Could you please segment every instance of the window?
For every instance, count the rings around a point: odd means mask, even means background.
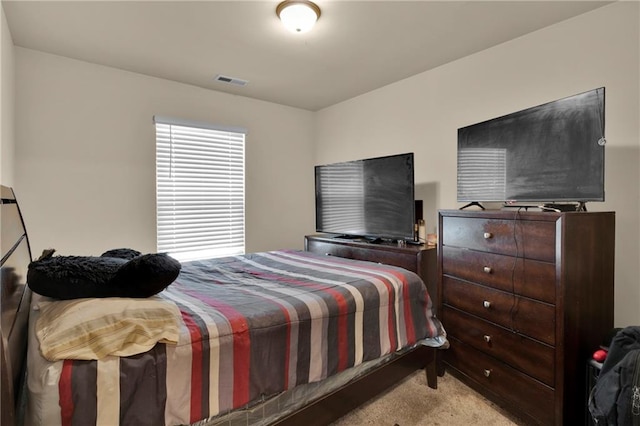
[[[182,261],[241,254],[245,252],[244,202],[245,129],[236,129],[178,120],[155,116],[154,120],[156,127],[156,186],[157,248],[159,252],[165,252]]]

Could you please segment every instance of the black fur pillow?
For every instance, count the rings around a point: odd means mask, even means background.
[[[54,250],[45,251],[39,259],[29,264],[27,278],[28,285],[33,291],[44,296],[59,299],[122,297],[147,298],[163,290],[177,278],[181,268],[180,262],[164,253],[158,253],[141,255],[140,252],[130,249],[116,249],[107,251],[98,257],[90,256],[53,256]]]
[[[141,255],[142,253],[136,250],[131,249],[127,248],[120,248],[116,249],[109,250],[103,253],[100,257],[105,257],[120,258],[130,260]]]

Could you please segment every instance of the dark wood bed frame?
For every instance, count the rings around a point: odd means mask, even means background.
[[[0,243],[2,254],[0,280],[0,332],[1,336],[0,343],[1,366],[0,373],[0,400],[1,424],[10,426],[21,423],[19,416],[20,410],[21,393],[26,357],[28,316],[30,307],[31,292],[26,283],[27,268],[31,258],[31,252],[21,213],[12,189],[2,185],[0,189],[2,204],[0,214]]]
[[[2,257],[0,286],[1,332],[0,346],[1,364],[0,386],[1,400],[1,426],[21,425],[24,407],[24,396],[23,392],[26,362],[27,333],[31,294],[26,282],[28,264],[32,260],[29,242],[20,210],[13,189],[1,186],[2,208],[0,215],[0,221]],[[371,399],[418,369],[425,368],[429,387],[437,389],[436,353],[437,349],[423,346],[419,346],[413,350],[374,370],[276,422],[279,426],[292,425],[325,425],[337,419],[363,403]]]

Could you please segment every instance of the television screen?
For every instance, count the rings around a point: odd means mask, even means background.
[[[571,202],[604,201],[604,130],[605,88],[600,88],[458,129],[457,198],[459,202]]]
[[[316,166],[315,173],[316,231],[322,232],[366,237],[413,240],[414,224],[414,164],[413,153],[396,155]]]

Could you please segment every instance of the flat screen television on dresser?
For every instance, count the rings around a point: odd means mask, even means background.
[[[414,157],[412,152],[394,155],[315,166],[315,191],[316,231],[341,235],[374,239],[412,240],[414,233],[415,211],[414,190]]]
[[[545,203],[565,202],[583,204],[588,201],[604,201],[604,160],[605,88],[602,87],[471,125],[458,129],[457,182],[457,198],[459,202],[505,202],[509,204],[522,202]]]

